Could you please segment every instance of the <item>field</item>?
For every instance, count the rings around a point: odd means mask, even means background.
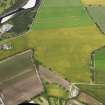
[[[99,85],[78,85],[78,86],[81,90],[82,91],[88,94],[98,100],[104,104],[105,104],[105,86]]]
[[[75,1],[76,2],[70,1],[73,3],[67,3],[69,2],[63,0],[60,2],[56,1],[46,0],[44,6],[42,4],[44,3],[42,3],[36,18],[36,22],[34,22],[32,26],[32,30],[24,35],[24,36],[5,41],[1,42],[3,43],[7,42],[11,44],[13,44],[14,48],[12,50],[8,51],[0,51],[0,59],[4,58],[17,53],[23,50],[30,48],[35,48],[35,56],[42,64],[48,66],[46,67],[51,68],[68,80],[74,82],[88,82],[92,79],[90,78],[91,74],[90,72],[89,65],[90,53],[95,49],[101,47],[105,42],[104,37],[99,31],[88,16],[84,8],[80,2],[79,0]],[[65,22],[63,23],[61,22],[62,25],[56,25],[60,22],[55,22],[55,20],[60,20],[58,19],[63,18],[62,20],[67,21],[66,17],[68,17],[68,21],[66,22],[70,25],[66,26],[65,27]],[[44,23],[42,26],[42,22],[38,23],[37,22],[42,19],[44,19]],[[74,21],[74,16],[75,18],[80,17],[78,22]],[[50,20],[47,24],[45,20]],[[58,12],[54,11],[56,7]],[[64,12],[62,8],[66,8],[64,10]],[[68,10],[71,9],[71,12]],[[63,14],[65,15],[63,17],[62,13]],[[51,14],[50,10],[52,11]],[[43,11],[42,12],[42,13],[39,12]],[[45,11],[49,11],[49,12],[47,12]],[[71,15],[70,16],[70,17],[67,16]],[[85,21],[84,22],[84,23],[81,22]],[[50,25],[51,27],[48,26]],[[54,27],[57,26],[56,28]]]
[[[104,34],[105,34],[105,23],[104,25],[105,21],[105,17],[104,19],[105,15],[105,12],[104,14],[105,8],[104,6],[89,6],[88,5],[87,10],[89,14],[93,20]]]
[[[82,0],[83,3],[87,5],[105,5],[105,0]]]
[[[56,0],[50,1],[52,0],[43,0],[41,3],[41,5],[38,11],[35,21],[32,26],[32,28],[33,30],[42,29],[60,28],[71,27],[86,26],[93,25],[92,21],[91,20],[88,16],[85,10],[80,1],[81,0],[74,0],[76,1],[69,0],[69,3],[68,0],[60,0],[60,2]]]
[[[24,101],[25,100],[29,100],[29,98],[31,98],[40,94],[43,92],[43,87],[39,79],[35,69],[33,65],[32,58],[32,52],[31,50],[27,50],[27,51],[20,53],[14,56],[13,56],[1,61],[0,64],[0,90],[1,88],[0,94],[3,94],[4,98],[3,99],[5,98],[5,104],[8,105],[17,105]]]
[[[96,84],[97,83],[105,84],[105,47],[103,47],[99,49],[95,52],[95,57],[93,61],[95,62],[95,66],[94,64],[95,67],[95,71],[94,69],[95,75],[94,76]]]
[[[65,78],[66,78],[71,81],[89,82],[90,80],[90,72],[88,62],[89,64],[89,57],[91,52],[95,49],[105,44],[104,36],[101,35],[101,34],[96,27],[82,27],[80,28],[70,28],[64,29],[66,28],[59,29],[43,30],[37,31],[33,31],[26,34],[28,35],[26,35],[29,42],[29,44],[28,42],[30,48],[36,48],[36,50],[35,55],[40,62],[42,62],[42,64],[47,66],[48,68],[52,68],[52,70],[54,70],[59,73]]]
[[[26,53],[21,54],[11,57],[0,62],[0,82],[2,83],[4,81],[10,80],[9,79],[21,74],[22,73],[26,71],[30,71],[29,70],[31,71],[33,69],[32,60],[31,62],[32,57],[31,59],[32,53],[31,51],[27,51]]]

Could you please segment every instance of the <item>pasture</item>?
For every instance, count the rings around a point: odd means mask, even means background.
[[[78,85],[78,86],[81,90],[82,91],[88,94],[96,99],[102,103],[105,104],[105,86],[101,85]]]
[[[43,0],[41,3],[41,4],[36,17],[32,25],[32,29],[35,30],[39,29],[43,29],[60,28],[71,27],[86,26],[93,25],[93,23],[87,14],[83,6],[80,1],[81,0],[69,0],[69,3],[68,0],[59,0],[61,1],[53,0],[54,1],[50,0]]]
[[[95,56],[94,60],[95,64],[95,71],[94,69],[95,74],[94,77],[95,75],[94,79],[95,77],[95,82],[98,83],[105,84],[105,47],[104,47],[100,49],[95,52]]]
[[[88,5],[87,10],[90,16],[97,25],[101,31],[102,32],[105,34],[105,12],[104,14],[105,10],[105,7],[103,6],[89,6]]]

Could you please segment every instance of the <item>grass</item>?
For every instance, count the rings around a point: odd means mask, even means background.
[[[104,25],[105,21],[105,17],[104,19],[105,15],[105,12],[104,14],[105,8],[104,6],[88,6],[87,9],[90,15],[94,21],[99,27],[104,34],[105,32],[105,23]]]
[[[68,98],[68,94],[69,95],[67,91],[66,93],[66,90],[62,87],[56,84],[47,84],[46,86],[45,84],[46,91],[46,95],[47,93],[48,97],[56,97],[65,99]]]
[[[78,86],[81,90],[82,91],[83,91],[96,99],[104,104],[105,104],[105,86],[99,85],[78,85]]]
[[[69,27],[73,27],[84,26],[93,25],[92,21],[91,20],[88,16],[84,8],[79,0],[74,0],[76,1],[69,0],[69,3],[68,0],[60,0],[60,2],[59,2],[56,0],[50,1],[52,0],[43,0],[41,4],[40,8],[37,14],[37,16],[34,23],[33,22],[32,28],[33,30],[42,29],[60,28]]]
[[[0,80],[1,82],[9,79],[19,74],[24,72],[25,71],[34,69],[33,68],[33,67],[31,59],[32,52],[30,51],[25,52],[24,54],[16,55],[12,57],[11,57],[8,59],[6,59],[0,62]]]
[[[100,83],[105,84],[105,47],[104,47],[100,49],[95,52],[95,62],[94,60],[95,64],[95,81],[96,83]]]
[[[105,5],[105,0],[82,0],[83,3],[87,5],[91,5],[89,4],[94,5]]]

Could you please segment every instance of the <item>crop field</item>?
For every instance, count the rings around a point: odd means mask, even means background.
[[[71,27],[86,26],[93,25],[92,21],[91,20],[87,14],[85,10],[80,1],[81,0],[74,0],[76,1],[69,0],[69,3],[68,0],[59,0],[61,1],[53,0],[54,1],[50,0],[43,0],[41,3],[41,5],[38,11],[35,21],[32,26],[33,31],[34,30],[41,29],[45,29],[58,28]]]
[[[33,31],[26,34],[28,41],[29,41],[28,46],[31,48],[36,48],[36,50],[35,55],[40,62],[42,62],[43,65],[45,65],[58,73],[59,73],[66,78],[71,81],[78,81],[85,82],[90,81],[90,75],[89,64],[88,66],[90,54],[93,50],[94,49],[101,47],[105,43],[104,36],[102,36],[102,35],[95,26],[93,27],[69,28],[65,29],[65,28],[60,29],[42,30]]]
[[[93,20],[104,34],[105,34],[105,7],[103,6],[88,6],[87,9],[89,13],[89,14]]]
[[[19,75],[24,72],[33,70],[33,67],[31,59],[32,59],[31,56],[32,56],[32,52],[31,51],[27,51],[27,52],[20,54],[17,55],[6,59],[0,62],[0,80],[1,84],[3,81],[7,81],[18,75]]]
[[[96,99],[104,104],[105,104],[105,86],[101,85],[78,85],[78,86],[81,90],[82,91],[88,94]]]
[[[105,0],[82,0],[83,3],[87,5],[105,5]]]
[[[105,84],[105,47],[104,47],[100,49],[95,52],[95,56],[94,60],[95,64],[95,71],[94,69],[95,74],[94,77],[95,75],[94,79],[95,77],[95,82],[98,83]]]

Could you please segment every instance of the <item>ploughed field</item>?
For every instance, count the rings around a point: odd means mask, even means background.
[[[31,51],[27,51],[27,52],[22,53],[24,54],[19,54],[15,56],[7,58],[7,59],[1,61],[0,64],[0,82],[2,83],[3,82],[7,82],[5,81],[11,80],[16,77],[18,77],[18,75],[22,75],[20,74],[24,73],[28,71],[32,71],[33,70],[32,57],[31,59],[32,53]]]

